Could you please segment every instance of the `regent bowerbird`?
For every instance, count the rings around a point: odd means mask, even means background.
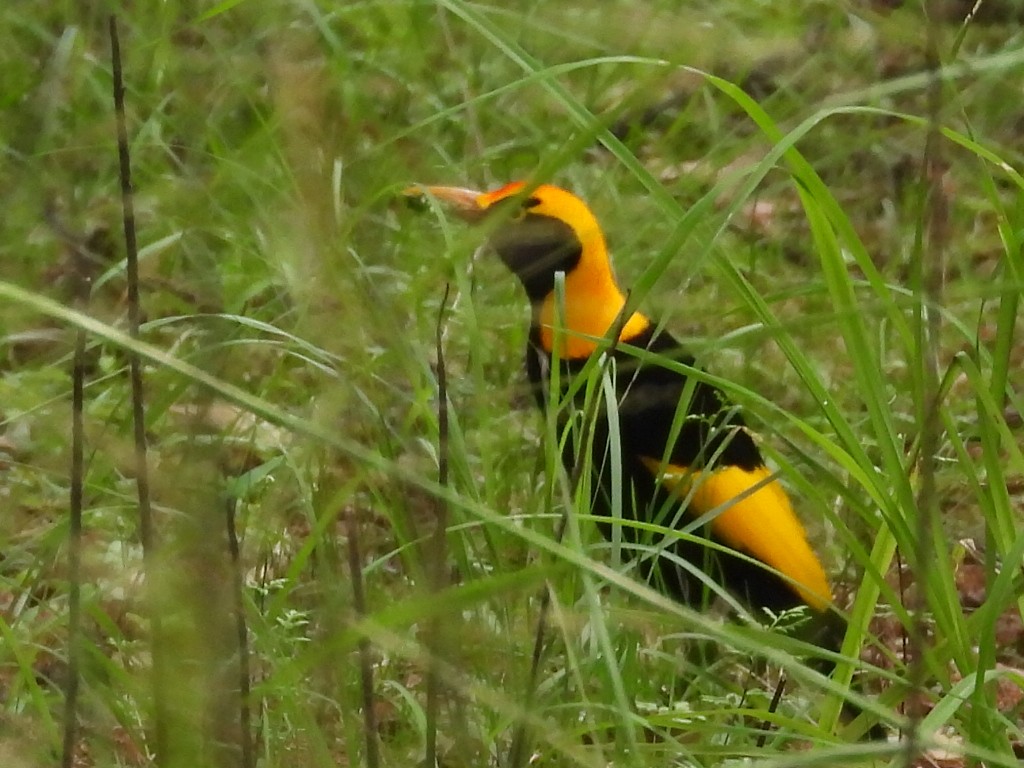
[[[640,312],[627,310],[627,300],[614,275],[604,234],[594,214],[581,199],[556,185],[514,182],[488,192],[448,186],[417,186],[405,191],[409,195],[431,195],[465,221],[488,221],[488,243],[523,286],[532,308],[525,370],[542,409],[553,399],[548,389],[551,361],[558,360],[565,375],[559,377],[564,389],[597,352],[613,359],[616,419],[609,419],[601,407],[594,410],[591,440],[592,511],[602,519],[601,530],[610,539],[617,531],[622,541],[637,551],[641,573],[666,594],[697,609],[706,604],[708,576],[763,620],[763,608],[774,614],[805,605],[813,618],[804,637],[822,647],[837,651],[846,625],[834,608],[830,582],[778,477],[769,469],[742,415],[721,390],[696,374],[695,359],[670,334]],[[563,461],[570,472],[579,459],[574,441],[566,440]],[[661,525],[668,535],[652,541],[649,522]],[[672,535],[695,521],[704,522],[689,535]]]

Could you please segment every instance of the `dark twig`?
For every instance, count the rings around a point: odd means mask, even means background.
[[[442,488],[447,488],[449,481],[449,429],[446,370],[443,346],[444,322],[451,286],[447,283],[438,314],[436,329],[436,371],[438,386],[438,448],[439,484]],[[428,635],[428,648],[432,658],[428,667],[426,686],[427,697],[426,708],[426,731],[425,768],[434,768],[437,764],[437,725],[440,702],[440,682],[437,667],[433,660],[438,650],[442,617],[431,620]],[[436,502],[436,518],[429,556],[431,561],[428,565],[431,577],[430,590],[435,593],[443,590],[446,584],[448,506],[446,500],[438,498]]]
[[[227,537],[232,565],[235,619],[239,659],[238,678],[239,700],[239,718],[241,761],[242,768],[255,768],[255,756],[253,750],[251,715],[250,665],[247,624],[245,614],[243,594],[244,582],[236,524],[236,515],[237,499],[229,496],[225,503]]]
[[[366,749],[366,768],[379,768],[379,752],[377,738],[377,726],[375,706],[373,665],[369,637],[363,636],[358,643],[360,664]],[[366,615],[366,606],[362,572],[357,515],[355,509],[349,509],[344,513],[348,543],[348,556],[352,587],[353,604],[357,616],[361,618]]]
[[[143,383],[140,356],[133,351],[128,351],[135,450],[135,469],[139,510],[139,535],[142,546],[147,588],[149,593],[149,616],[152,635],[151,644],[153,674],[154,730],[154,744],[158,762],[167,762],[168,730],[167,674],[162,622],[155,595],[156,553],[153,529],[147,455]],[[113,93],[116,117],[121,192],[126,256],[127,306],[129,333],[133,339],[139,339],[140,309],[137,243],[130,159],[125,114],[122,66],[116,16],[111,16],[109,20],[113,77]]]
[[[527,684],[524,709],[529,710],[536,690],[547,632],[548,617],[552,600],[550,586],[546,584],[542,592],[529,676]],[[591,400],[583,422],[583,431],[577,444],[581,449],[577,456],[570,479],[570,498],[574,499],[581,480],[586,461],[581,447],[588,445],[601,398],[596,397]],[[515,727],[506,768],[519,768],[525,764],[527,743],[527,728],[525,722],[519,721]],[[607,372],[611,358],[626,323],[631,315],[629,297],[627,293],[625,305],[606,337],[611,339],[599,372],[602,377]],[[571,505],[567,504],[563,508],[555,529],[555,542],[562,543],[571,511]],[[545,406],[550,407],[550,401]]]
[[[772,714],[776,713],[784,695],[787,682],[787,677],[783,674],[779,679],[774,692],[767,713]],[[770,721],[766,719],[761,725],[761,732],[758,737],[757,744],[757,748],[760,749],[764,747],[771,726]]]
[[[65,699],[62,768],[73,768],[78,737],[77,703],[80,679],[81,630],[81,557],[84,474],[84,394],[86,335],[81,329],[76,332],[73,359],[72,382],[72,415],[70,493],[69,504],[68,574],[69,586],[68,663]],[[72,246],[71,251],[72,277],[77,308],[83,311],[88,302],[89,290],[89,272],[86,249]]]

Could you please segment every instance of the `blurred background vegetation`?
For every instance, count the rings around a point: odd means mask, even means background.
[[[564,547],[548,546],[561,499],[521,369],[529,308],[498,261],[474,255],[480,235],[405,205],[399,192],[412,181],[491,187],[519,177],[548,179],[585,197],[606,227],[621,281],[718,375],[750,412],[845,596],[864,588],[865,687],[894,718],[913,712],[943,739],[941,751],[873,757],[878,762],[1015,765],[1022,742],[1021,516],[1021,285],[1024,4],[1010,0],[974,3],[798,2],[324,2],[317,0],[131,3],[12,0],[0,7],[0,227],[0,763],[52,766],[61,752],[67,656],[71,359],[80,310],[109,331],[87,333],[80,735],[74,765],[347,765],[368,761],[359,640],[369,638],[375,734],[383,765],[421,762],[434,725],[443,766],[502,763],[525,706],[537,765],[720,765],[746,757],[821,765],[868,764],[871,750],[817,724],[823,694],[800,668],[777,715],[766,713],[779,670],[748,651],[774,641],[715,616],[669,609],[619,581],[595,585],[592,561],[610,562],[606,546],[584,520]],[[107,21],[113,13],[120,23],[139,246],[142,340],[162,351],[143,367],[156,549],[143,564],[127,369],[125,264]],[[438,495],[437,323],[446,283],[453,289],[443,335],[451,425],[449,493]],[[535,697],[526,694],[539,602],[546,582],[553,597],[552,627]],[[908,611],[927,617],[921,685],[904,687]],[[438,552],[428,537],[447,506],[446,591],[433,595],[429,576]],[[247,624],[250,722],[240,715],[238,598]],[[152,613],[162,616],[168,677],[153,686]],[[440,708],[426,707],[427,646],[442,660]],[[357,538],[367,617],[357,616],[347,546]],[[75,260],[85,253],[91,288],[87,305],[74,302]],[[944,127],[931,177],[922,174],[930,119]],[[922,514],[936,526],[925,569],[914,536]],[[154,761],[155,687],[170,742]],[[924,284],[937,279],[938,336],[930,330]],[[936,39],[943,77],[936,88],[927,66],[928,32]],[[931,362],[944,383],[939,402],[927,385]],[[231,560],[226,519],[238,530],[240,558]],[[938,231],[927,229],[936,196],[945,204]],[[936,449],[921,457],[921,435],[937,430]],[[934,478],[934,493],[921,502],[921,477]],[[243,758],[242,731],[252,733],[254,754]],[[777,727],[758,745],[764,718]]]

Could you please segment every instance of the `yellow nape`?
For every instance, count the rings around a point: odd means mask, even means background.
[[[712,533],[723,544],[763,562],[792,581],[791,585],[808,606],[817,611],[827,610],[832,601],[831,589],[821,563],[809,545],[805,530],[793,511],[788,497],[778,480],[772,478],[767,466],[750,471],[735,467],[726,467],[706,472],[671,465],[663,466],[659,461],[644,457],[643,462],[652,473],[659,473],[662,484],[675,495],[688,501],[687,514],[697,517],[722,508],[711,522]]]
[[[566,204],[560,207],[548,201],[532,210],[545,211],[550,215],[556,215],[571,226],[581,245],[581,256],[575,267],[565,275],[563,315],[559,316],[556,292],[549,293],[536,310],[542,345],[549,352],[553,351],[555,335],[556,321],[561,319],[561,357],[568,359],[589,357],[597,347],[595,341],[588,337],[602,338],[618,320],[625,303],[625,297],[614,278],[604,238],[596,221],[585,206],[575,198],[570,197],[574,205]],[[619,335],[619,340],[628,341],[636,337],[649,327],[650,321],[639,312],[634,312],[625,322]]]
[[[625,302],[622,295],[611,281],[602,286],[584,278],[577,269],[566,276],[564,316],[559,319],[554,292],[548,295],[538,310],[537,320],[542,346],[548,352],[553,352],[556,334],[560,337],[559,355],[564,359],[579,359],[588,357],[597,349],[597,343],[591,337],[599,339],[605,336],[610,328],[619,320],[619,315]],[[624,325],[619,335],[619,339],[627,342],[637,336],[649,327],[650,321],[639,312],[634,312]],[[556,325],[560,330],[556,333]]]

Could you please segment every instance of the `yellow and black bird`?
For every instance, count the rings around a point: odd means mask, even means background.
[[[546,183],[532,187],[517,181],[490,192],[440,186],[414,187],[407,194],[428,194],[448,205],[461,218],[472,221],[494,218],[489,230],[489,243],[522,284],[533,307],[526,370],[541,406],[545,407],[550,363],[556,357],[570,375],[578,373],[601,347],[614,359],[617,425],[612,425],[602,409],[596,411],[592,444],[593,510],[610,521],[600,527],[610,537],[616,508],[621,509],[621,539],[640,550],[641,571],[670,596],[699,608],[708,594],[700,575],[710,576],[758,614],[763,607],[776,613],[805,604],[816,618],[809,640],[834,650],[842,639],[845,622],[833,611],[830,584],[781,483],[768,468],[740,413],[717,388],[680,370],[696,362],[675,339],[638,311],[623,318],[626,297],[615,280],[603,231],[587,205],[572,193]],[[661,524],[670,534],[653,545],[634,522]],[[708,520],[702,537],[670,535],[702,518]],[[562,459],[570,470],[578,459],[570,440]],[[610,346],[601,340],[615,329],[618,339]],[[640,359],[623,345],[653,353]],[[564,287],[556,290],[556,273],[564,273]]]

